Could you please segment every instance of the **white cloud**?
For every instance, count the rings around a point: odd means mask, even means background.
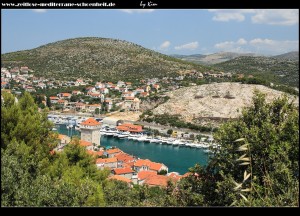
[[[179,46],[175,46],[175,50],[196,50],[194,49],[198,48],[199,45],[197,41],[196,41],[194,42],[193,42],[185,44]]]
[[[236,21],[240,22],[244,21],[246,17],[245,15],[247,14],[251,15],[252,24],[253,23],[257,24],[280,25],[293,25],[298,24],[299,16],[299,10],[297,9],[227,9],[210,9],[207,11],[214,13],[213,20],[216,21],[228,22],[229,21]]]
[[[131,14],[134,13],[150,13],[156,11],[153,9],[120,9],[120,11]]]
[[[273,9],[271,10],[257,10],[255,15],[251,18],[253,23],[263,24],[276,25],[293,25],[298,23],[299,17],[299,10],[297,9],[285,9],[287,10],[279,9]]]
[[[281,41],[269,39],[267,39],[256,38],[248,42],[252,47],[256,53],[264,53],[273,55],[280,54],[292,51],[298,50],[299,45],[299,41],[297,40],[291,41],[289,40]]]
[[[241,38],[239,40],[235,41],[226,41],[215,44],[215,48],[220,51],[233,52],[243,53],[250,52],[259,54],[272,55],[280,54],[292,51],[298,50],[299,43],[298,39],[297,41],[291,41],[287,40],[281,41],[277,40],[267,39],[256,38],[251,40],[247,42],[245,39]]]
[[[238,39],[240,40],[234,41],[227,41],[215,44],[215,48],[222,51],[233,52],[245,52],[243,48],[241,47],[247,44],[247,41],[243,38]]]
[[[33,9],[31,10],[37,13],[44,13],[48,11],[45,9]]]
[[[162,43],[159,48],[162,50],[166,49],[171,45],[170,41],[166,41]]]
[[[244,45],[248,43],[247,42],[244,38],[240,38],[236,43],[240,45]]]
[[[244,21],[245,17],[243,14],[239,13],[217,13],[213,18],[214,22],[215,21],[227,22],[231,20],[235,20],[239,22]]]

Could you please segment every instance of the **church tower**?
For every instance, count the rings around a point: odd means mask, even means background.
[[[93,118],[90,118],[80,124],[81,134],[81,140],[82,140],[97,144],[97,145],[101,143],[100,142],[101,134],[100,133],[101,123],[100,123]]]

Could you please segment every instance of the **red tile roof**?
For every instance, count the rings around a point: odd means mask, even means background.
[[[151,175],[147,178],[146,179],[144,183],[149,185],[150,186],[155,186],[166,187],[167,185],[167,181],[168,183],[169,178],[168,176],[158,175]]]
[[[122,181],[129,183],[133,182],[129,179],[122,176],[116,175],[115,175],[108,178],[109,179],[110,179]]]
[[[68,136],[67,135],[59,134],[58,136],[58,140],[59,138],[60,140],[68,138]]]
[[[124,161],[122,162],[127,163],[131,162],[135,160],[135,158],[125,153],[120,153],[114,156],[116,157],[118,161]]]
[[[134,100],[135,97],[125,97],[125,100]]]
[[[137,173],[138,177],[138,180],[143,180],[149,177],[149,176],[156,175],[158,174],[154,171],[141,171]]]
[[[183,177],[173,172],[171,173],[169,173],[168,176],[169,177],[173,180],[177,182],[179,180]]]
[[[103,151],[99,151],[87,150],[87,153],[93,156],[102,156],[103,155]]]
[[[84,140],[80,140],[79,142],[80,146],[86,147],[91,146],[92,146],[92,143]]]
[[[59,99],[61,100],[56,101],[59,103],[65,103],[65,100]]]
[[[117,159],[115,158],[109,158],[101,159],[103,158],[99,158],[96,160],[96,164],[105,163],[112,163],[117,162]]]
[[[116,149],[110,149],[105,151],[109,154],[113,154],[117,153],[122,152],[119,148],[114,148]]]
[[[116,175],[126,174],[129,173],[134,173],[134,172],[131,168],[127,167],[123,168],[116,168],[113,170]]]
[[[72,95],[69,93],[61,93],[62,97],[70,97]]]
[[[81,125],[96,126],[101,124],[93,118],[90,118],[85,121],[81,123]]]
[[[182,178],[188,177],[189,176],[194,174],[190,172],[185,173],[183,176],[182,174]]]
[[[121,125],[116,127],[117,130],[125,131],[134,132],[142,132],[143,130],[142,131],[142,126],[140,125],[127,124],[123,124]]]
[[[140,159],[141,160],[137,160],[134,165],[134,166],[139,167],[145,166],[149,167],[149,169],[157,171],[159,171],[163,165],[160,163],[156,163],[151,161],[147,159],[146,160]]]

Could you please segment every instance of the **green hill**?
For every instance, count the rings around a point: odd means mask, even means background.
[[[280,84],[283,84],[295,87],[299,87],[299,60],[292,60],[279,58],[263,57],[258,57],[242,56],[244,57],[239,57],[225,62],[214,65],[217,68],[223,70],[227,72],[233,72],[246,74],[250,74],[258,76],[268,81]]]
[[[88,37],[82,38],[69,39],[48,44],[34,49],[2,54],[2,66],[28,66],[35,71],[36,75],[42,75],[46,77],[64,78],[77,77],[100,79],[105,79],[116,80],[122,78],[141,78],[170,76],[174,75],[180,70],[191,69],[195,69],[200,71],[205,70],[203,66],[196,65],[146,49],[141,46],[125,41],[112,39]]]

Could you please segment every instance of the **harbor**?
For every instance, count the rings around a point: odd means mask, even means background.
[[[203,148],[194,148],[186,146],[173,145],[147,141],[141,141],[125,138],[120,138],[116,136],[110,135],[101,135],[101,146],[109,147],[114,146],[121,149],[131,155],[141,158],[147,158],[153,161],[163,163],[169,167],[169,172],[177,172],[183,174],[187,172],[189,167],[193,167],[197,163],[203,166],[207,164],[209,154],[203,150],[206,150]],[[80,131],[76,130],[74,126],[67,128],[67,125],[63,124],[57,124],[56,127],[58,133],[70,136],[80,136]]]

